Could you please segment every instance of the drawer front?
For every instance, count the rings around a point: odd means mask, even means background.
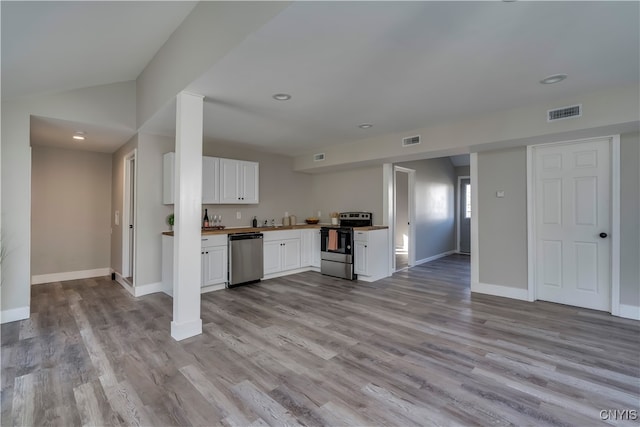
[[[369,238],[369,233],[366,231],[354,231],[354,241],[368,242]]]
[[[282,240],[293,239],[301,239],[301,230],[287,230],[277,231],[273,231],[263,231],[264,239],[266,241]]]
[[[203,235],[201,238],[201,247],[207,247],[216,246],[227,245],[228,239],[228,234],[217,234],[215,235]]]

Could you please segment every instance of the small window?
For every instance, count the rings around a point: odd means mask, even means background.
[[[471,185],[466,183],[465,188],[465,199],[466,203],[465,210],[465,217],[466,219],[471,218]]]

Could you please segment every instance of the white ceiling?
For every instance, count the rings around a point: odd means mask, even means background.
[[[325,146],[339,144],[373,136],[404,132],[438,123],[536,103],[549,102],[566,97],[627,84],[638,84],[640,72],[639,4],[635,2],[295,2],[250,36],[186,89],[205,95],[205,137],[249,145],[266,151],[294,155]],[[72,41],[60,38],[55,44],[47,42],[47,32],[10,29],[26,39],[25,58],[9,57],[29,71],[22,77],[13,67],[5,80],[5,2],[2,2],[2,91],[21,96],[26,91],[65,89],[74,84],[91,85],[135,78],[159,46],[190,9],[170,3],[136,3],[129,9],[120,2],[106,2],[103,7],[133,18],[144,14],[145,23],[127,32],[126,43],[120,35],[119,22],[129,22],[126,17],[103,13],[97,8],[61,2],[38,3],[31,7],[38,21],[54,15],[49,24],[54,34],[63,33]],[[175,132],[175,106],[168,106],[144,126],[145,131],[167,134]],[[94,22],[91,38],[86,38],[87,29],[70,26],[62,31],[55,20],[66,21],[67,14],[84,22]],[[569,79],[556,85],[540,85],[538,80],[555,73],[568,73]],[[151,46],[146,25],[153,27],[156,20],[167,32],[155,36],[156,46]],[[67,60],[80,57],[88,65],[97,61],[106,67],[79,68]],[[50,61],[36,58],[51,49],[46,58],[56,57],[53,77],[45,65]],[[291,93],[292,99],[284,103],[270,97],[280,92]],[[180,11],[179,19],[168,21],[166,14],[174,6]],[[137,56],[126,49],[137,43],[141,39]],[[367,122],[375,126],[364,131],[356,125]],[[22,42],[12,41],[14,51]],[[105,62],[104,51],[113,53]],[[73,75],[65,81],[64,72]],[[102,19],[110,25],[97,24]]]
[[[132,136],[130,129],[118,129],[97,125],[36,116],[31,116],[31,126],[30,137],[32,146],[44,146],[61,148],[66,149],[91,151],[107,153],[112,153],[127,142]],[[85,141],[74,140],[72,137],[76,131],[80,131],[84,133]]]
[[[36,94],[60,92],[67,90],[125,81],[135,80],[155,54],[195,6],[196,2],[127,1],[2,1],[2,98],[6,99]]]

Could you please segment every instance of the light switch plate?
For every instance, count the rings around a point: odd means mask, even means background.
[[[241,212],[239,211],[236,212],[236,217],[237,219],[241,219]]]
[[[115,217],[114,219],[115,225],[119,225],[119,211],[115,211]]]
[[[496,197],[499,198],[504,198],[505,196],[505,192],[503,191],[497,191],[496,193]]]

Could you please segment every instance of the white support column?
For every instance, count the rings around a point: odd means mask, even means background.
[[[202,194],[202,157],[203,135],[203,96],[184,92],[177,94],[176,135],[175,180],[175,215],[173,297],[173,320],[171,324],[171,336],[179,341],[202,333],[202,321],[200,317],[201,247],[201,233],[200,218]]]

